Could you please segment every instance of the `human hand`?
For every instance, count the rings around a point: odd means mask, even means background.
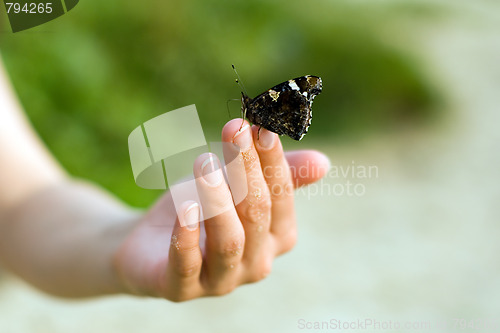
[[[224,212],[198,224],[199,207],[191,202],[183,204],[178,218],[170,192],[166,193],[141,219],[115,254],[113,264],[118,278],[125,292],[165,298],[174,301],[182,301],[204,296],[221,295],[228,293],[240,285],[261,280],[269,274],[275,257],[292,249],[297,239],[297,231],[294,204],[293,189],[316,181],[325,175],[329,167],[328,159],[321,153],[314,151],[296,151],[284,154],[278,135],[263,129],[258,133],[258,126],[249,127],[246,121],[239,132],[242,119],[234,119],[226,124],[222,132],[222,142],[235,142],[241,150],[238,157],[245,175],[232,174],[233,181],[246,181],[248,196],[235,206],[229,188],[225,182],[216,157],[212,154],[202,154],[195,161],[193,170],[203,211],[213,209]],[[307,169],[306,174],[290,171]],[[218,169],[204,178],[204,171],[212,171]],[[184,222],[182,227],[179,218]]]

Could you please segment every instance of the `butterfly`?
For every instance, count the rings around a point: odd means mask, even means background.
[[[242,114],[252,123],[280,135],[286,135],[295,140],[301,140],[307,132],[311,124],[312,116],[312,104],[314,99],[322,90],[322,80],[319,76],[307,75],[283,82],[262,93],[255,98],[251,98],[244,92],[242,92]]]

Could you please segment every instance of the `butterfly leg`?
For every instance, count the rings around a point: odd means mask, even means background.
[[[242,129],[245,122],[246,110],[247,109],[243,110],[242,111],[242,122],[239,129],[238,130],[235,134],[234,133],[233,139],[234,141],[234,137],[235,138],[237,134],[239,134]]]
[[[238,131],[239,132],[242,128],[244,124],[246,115],[246,107],[243,111],[242,109],[242,122],[240,127]]]
[[[262,128],[262,126],[259,126],[257,138],[259,141],[260,135],[260,131]]]

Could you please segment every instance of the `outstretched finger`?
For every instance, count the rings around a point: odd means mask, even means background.
[[[290,167],[293,185],[296,188],[313,183],[324,177],[330,168],[330,162],[327,156],[315,150],[298,150],[284,153]]]

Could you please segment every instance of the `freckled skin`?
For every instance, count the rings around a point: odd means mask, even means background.
[[[322,92],[322,81],[320,77],[308,75],[284,82],[274,87],[252,99],[242,93],[242,109],[243,113],[253,124],[258,125],[280,135],[287,135],[293,139],[300,140],[306,134],[312,119],[312,112],[311,107],[314,97]],[[299,90],[295,90],[298,85]]]
[[[171,240],[171,245],[177,249],[178,250],[180,249],[180,245],[179,243],[176,235],[172,235]]]
[[[251,162],[255,160],[255,158],[251,153],[250,151],[242,151],[241,154],[242,154],[242,158],[247,162]]]

